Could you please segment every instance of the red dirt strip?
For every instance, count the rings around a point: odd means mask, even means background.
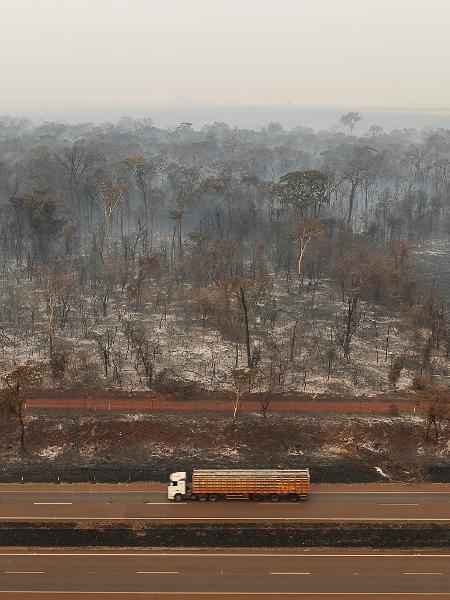
[[[177,412],[181,411],[190,412],[229,412],[231,408],[231,401],[223,398],[215,400],[201,399],[175,400],[170,397],[158,396],[150,398],[143,398],[103,397],[99,395],[91,398],[81,397],[37,397],[28,399],[26,405],[26,411],[31,412],[42,410],[120,411],[153,412]],[[366,398],[346,400],[338,399],[326,399],[316,400],[312,399],[277,400],[270,401],[269,412],[321,413],[360,413],[391,414],[393,403],[400,412],[415,413],[415,397],[398,399],[394,401]],[[243,400],[241,409],[249,411],[261,411],[261,402],[253,400]]]

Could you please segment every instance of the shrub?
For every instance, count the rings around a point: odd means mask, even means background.
[[[390,383],[394,389],[396,388],[404,365],[404,361],[403,356],[397,356],[392,359],[389,369],[388,378]]]
[[[49,363],[52,375],[54,379],[60,382],[64,379],[69,363],[72,352],[70,345],[63,341],[58,341],[55,345],[52,352]]]
[[[398,407],[396,404],[392,404],[391,403],[389,413],[390,411],[390,416],[394,417],[398,417],[400,416],[400,412]]]
[[[430,375],[428,374],[422,373],[418,373],[413,377],[412,381],[412,385],[415,390],[423,390],[428,387],[432,383],[432,379]]]

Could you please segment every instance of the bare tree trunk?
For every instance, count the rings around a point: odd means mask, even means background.
[[[300,240],[300,244],[299,251],[297,259],[297,272],[299,281],[298,292],[299,294],[300,292],[302,287],[302,283],[303,281],[301,267],[302,269],[302,261],[307,247],[310,240],[310,238],[305,239],[301,238]]]
[[[240,397],[237,393],[236,395],[233,403],[233,414],[232,423],[233,429],[235,429],[236,423],[236,417],[239,404]]]
[[[429,434],[431,426],[432,425],[434,425],[435,437],[435,442],[437,442],[439,437],[438,429],[436,419],[436,418],[433,414],[428,417],[426,435],[426,441],[429,441]]]
[[[143,242],[144,252],[147,252],[147,242],[148,234],[147,230],[148,218],[148,205],[147,196],[145,188],[145,184],[142,176],[138,175],[138,177],[141,189],[144,207],[145,230],[144,234],[144,238]]]
[[[357,183],[356,183],[352,181],[349,199],[349,208],[347,218],[347,225],[350,226],[351,224],[353,213],[354,200],[356,192],[357,187]]]
[[[22,404],[19,405],[18,414],[19,420],[21,433],[20,434],[20,447],[22,454],[26,454],[25,432],[25,423],[23,413],[23,409]]]
[[[175,262],[175,245],[176,231],[177,225],[175,221],[174,223],[173,231],[172,235],[171,252],[171,264],[172,270],[173,270]]]
[[[267,412],[269,408],[270,400],[268,394],[266,397],[262,394],[261,393],[260,400],[261,408],[263,416],[266,420],[267,416]]]
[[[389,347],[390,333],[390,326],[389,324],[387,331],[386,339],[385,344],[385,362],[387,362],[388,358]]]
[[[48,312],[49,310],[48,319],[48,326],[49,348],[49,354],[51,358],[53,354],[54,324],[54,299],[50,294],[48,297]]]
[[[294,356],[294,352],[298,323],[298,319],[296,319],[293,327],[291,339],[290,352],[290,357],[289,359],[292,363]]]
[[[179,252],[179,256],[181,257],[183,253],[182,242],[182,221],[181,216],[180,219],[178,221],[178,240]]]
[[[249,330],[248,311],[247,301],[245,296],[245,292],[241,286],[239,289],[239,297],[244,313],[244,317],[245,335],[246,341],[247,363],[247,367],[250,368],[252,367],[251,355],[250,338]]]

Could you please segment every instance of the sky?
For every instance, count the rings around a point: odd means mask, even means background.
[[[147,113],[152,106],[293,106],[365,108],[409,110],[450,110],[450,0],[0,0],[0,113],[27,116],[76,114],[80,116],[117,110],[124,114]]]

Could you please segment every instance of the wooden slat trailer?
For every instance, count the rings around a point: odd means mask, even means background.
[[[293,501],[307,498],[310,488],[310,477],[308,469],[208,469],[204,470],[194,469],[191,483],[186,481],[186,472],[171,473],[168,491],[168,498],[177,501],[185,499],[192,499],[216,501],[220,498],[251,499],[255,501],[260,501],[266,498],[276,502],[283,498]]]

